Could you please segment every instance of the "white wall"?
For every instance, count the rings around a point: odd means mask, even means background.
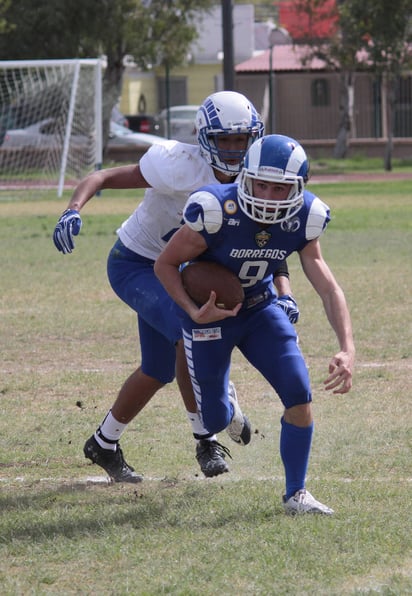
[[[222,60],[223,41],[222,10],[220,6],[215,6],[209,14],[204,14],[198,26],[199,38],[191,48],[192,57],[195,63],[216,63]],[[233,27],[234,62],[239,63],[250,58],[253,54],[254,48],[254,5],[250,4],[237,5],[233,4]],[[220,59],[217,57],[220,53]]]

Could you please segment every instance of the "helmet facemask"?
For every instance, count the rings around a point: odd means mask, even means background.
[[[302,177],[274,174],[269,177],[266,171],[264,176],[258,176],[249,172],[244,167],[239,180],[238,195],[240,207],[245,214],[256,222],[267,224],[277,224],[293,217],[301,208],[303,204],[303,198],[304,182]],[[291,187],[287,198],[279,201],[258,198],[253,195],[253,180],[260,180],[271,183],[289,184]]]
[[[257,126],[254,130],[249,127],[248,129],[241,129],[234,131],[232,129],[217,131],[209,128],[205,128],[199,131],[198,137],[198,141],[202,151],[202,155],[211,166],[215,169],[226,174],[230,174],[237,175],[241,171],[246,153],[251,145],[261,135]],[[228,135],[231,134],[243,134],[247,135],[246,147],[242,150],[233,150],[219,149],[219,137]],[[227,163],[235,161],[236,159],[236,163]]]

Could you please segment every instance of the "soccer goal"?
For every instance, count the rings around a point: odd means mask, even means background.
[[[59,198],[67,184],[71,186],[92,169],[101,167],[102,157],[102,74],[101,61],[97,59],[78,60],[0,61],[0,190],[12,194],[12,190],[36,190],[56,188]]]

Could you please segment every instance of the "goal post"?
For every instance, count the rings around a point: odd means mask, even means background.
[[[33,191],[55,188],[60,198],[66,185],[74,186],[88,171],[102,167],[102,61],[98,59],[61,60],[0,61],[0,192],[5,191],[11,195],[13,190]]]

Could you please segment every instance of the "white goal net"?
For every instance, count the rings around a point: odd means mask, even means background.
[[[52,188],[61,196],[65,186],[74,184],[89,171],[102,165],[102,80],[100,60],[36,60],[32,61],[0,61],[0,199],[4,191],[12,196],[12,190],[30,190]]]

